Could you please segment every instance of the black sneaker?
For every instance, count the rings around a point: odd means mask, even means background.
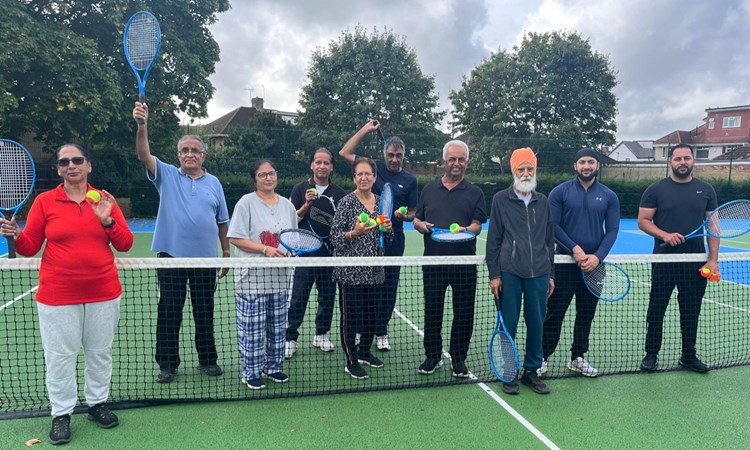
[[[216,377],[214,376],[219,376],[223,374],[223,370],[220,366],[216,364],[211,364],[213,365],[199,365],[199,370],[209,376]]]
[[[382,368],[384,365],[383,361],[382,361],[370,353],[369,352],[358,356],[358,362],[361,364],[366,364],[374,368]]]
[[[546,385],[539,377],[535,369],[534,371],[525,371],[521,379],[521,383],[531,388],[535,392],[541,394],[549,394],[550,390]]]
[[[289,376],[283,372],[277,372],[273,373],[269,373],[271,374],[263,373],[262,372],[262,377],[270,380],[276,383],[285,383],[289,381]]]
[[[464,360],[457,358],[452,358],[452,370],[453,368],[452,374],[454,377],[463,378],[469,378],[469,372]]]
[[[428,358],[418,367],[418,373],[427,375],[432,374],[439,368],[443,365],[442,359],[438,357],[439,358]]]
[[[699,373],[707,373],[711,369],[699,359],[695,356],[689,357],[684,357],[684,356],[680,359],[679,364],[684,368]]]
[[[156,383],[169,383],[173,382],[176,378],[177,374],[176,369],[162,369],[156,378]]]
[[[503,392],[510,395],[518,395],[519,393],[519,385],[517,380],[509,383],[503,382],[501,387]]]
[[[656,371],[657,367],[657,354],[647,354],[643,359],[640,367],[642,371],[648,372],[652,372]]]
[[[94,421],[102,428],[111,428],[116,427],[119,423],[118,417],[108,409],[109,408],[103,403],[97,405],[88,407],[88,414],[87,418],[92,421]]]
[[[64,444],[70,442],[71,437],[70,426],[70,415],[65,415],[61,416],[57,416],[53,418],[52,427],[49,435],[50,443],[53,445]]]
[[[351,377],[357,379],[368,379],[368,374],[362,367],[359,363],[354,364],[348,364],[345,368],[345,372],[350,374]]]

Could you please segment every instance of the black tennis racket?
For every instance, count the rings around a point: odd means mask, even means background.
[[[385,183],[381,192],[379,212],[379,216],[385,216],[389,221],[392,216],[394,203],[393,192],[390,183]],[[379,240],[379,254],[382,256],[385,250],[384,246],[385,240],[385,232],[381,230]]]
[[[377,125],[381,124],[377,120],[373,120],[373,125],[378,126],[376,129],[376,133],[384,149],[387,143],[387,141],[383,134],[381,129],[382,127]]]
[[[494,299],[497,310],[497,315],[494,330],[489,347],[489,357],[491,367],[499,380],[508,383],[515,381],[520,370],[520,359],[516,345],[509,333],[503,320],[499,298],[495,295]]]
[[[616,302],[626,297],[630,290],[631,286],[631,281],[627,272],[619,264],[603,261],[596,268],[588,272],[581,270],[582,277],[587,288],[591,293],[599,299],[606,302]],[[572,255],[572,251],[559,241],[556,241],[557,246],[570,255]]]
[[[467,230],[461,230],[453,231],[449,229],[430,227],[432,241],[444,243],[458,243],[471,241],[476,239],[476,234]]]
[[[12,140],[0,139],[0,210],[5,218],[5,212],[11,212],[11,221],[32,193],[36,177],[35,165],[29,152],[20,144]],[[12,259],[16,257],[14,241],[14,237],[10,235],[7,239],[8,251],[8,258]]]
[[[742,199],[728,202],[721,205],[708,216],[699,227],[687,235],[685,235],[685,239],[700,237],[731,238],[738,237],[750,232],[750,200]],[[669,245],[665,241],[659,245],[664,248]]]
[[[323,241],[314,233],[310,231],[302,229],[285,229],[280,232],[278,236],[279,242],[295,257],[300,255],[317,251],[323,245]]]
[[[161,40],[161,33],[159,23],[154,15],[146,11],[139,11],[131,16],[126,25],[123,39],[125,56],[136,77],[139,90],[139,103],[145,103],[145,89],[147,79],[159,52]],[[143,123],[142,119],[138,121],[139,125]]]
[[[306,218],[308,228],[319,237],[330,254],[327,242],[330,236],[330,232],[336,210],[336,205],[334,199],[323,194],[319,194],[317,199],[310,202]]]

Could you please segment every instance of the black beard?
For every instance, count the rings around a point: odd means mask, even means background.
[[[593,180],[596,176],[597,175],[597,171],[593,171],[589,176],[585,176],[580,173],[577,173],[577,175],[580,181],[584,182],[588,182]]]
[[[672,168],[673,175],[680,179],[684,179],[689,178],[691,174],[693,169],[691,166],[684,174],[679,172],[679,169]]]

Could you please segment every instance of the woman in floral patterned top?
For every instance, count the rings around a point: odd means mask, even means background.
[[[369,376],[360,364],[366,364],[372,367],[378,368],[383,366],[383,362],[374,356],[370,351],[374,335],[374,325],[376,317],[376,299],[384,279],[384,268],[375,264],[371,266],[349,267],[335,267],[333,275],[339,286],[340,325],[341,341],[347,360],[345,371],[357,379],[365,379]],[[362,213],[375,220],[378,214],[380,197],[371,191],[377,174],[375,162],[368,158],[359,158],[353,166],[353,177],[356,187],[355,191],[342,198],[339,202],[331,230],[331,240],[334,247],[334,255],[338,257],[376,257],[378,253],[379,234],[377,225],[371,226],[359,220]],[[392,238],[392,225],[389,219],[382,224],[387,228],[386,245],[389,245]],[[361,333],[359,343],[355,342],[357,333]]]

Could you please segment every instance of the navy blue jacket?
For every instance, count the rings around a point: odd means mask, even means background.
[[[594,254],[601,262],[608,255],[617,238],[620,221],[620,204],[617,195],[607,187],[596,180],[586,191],[577,177],[556,187],[549,193],[549,200],[553,221],[555,225],[555,238],[572,251],[577,244],[588,254]],[[560,253],[567,253],[560,249]]]

